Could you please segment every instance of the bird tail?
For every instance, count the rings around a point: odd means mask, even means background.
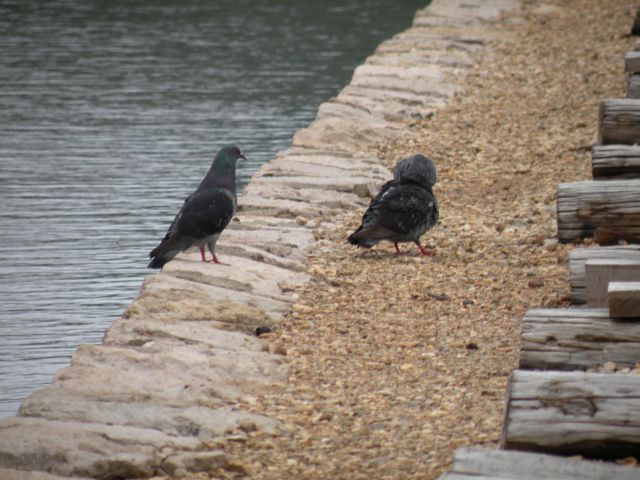
[[[189,246],[190,245],[184,245],[165,239],[155,248],[150,252],[149,256],[151,259],[147,267],[150,268],[158,268],[162,269],[163,266],[176,256],[176,255]]]

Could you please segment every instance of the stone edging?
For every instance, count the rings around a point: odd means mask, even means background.
[[[232,268],[199,263],[197,253],[182,255],[167,265],[162,273],[147,276],[137,298],[105,333],[103,344],[79,347],[69,367],[59,371],[51,385],[31,395],[21,406],[19,416],[0,420],[0,477],[4,479],[51,479],[73,476],[97,477],[118,476],[130,478],[225,468],[229,463],[224,453],[211,448],[215,439],[258,429],[274,431],[278,421],[250,413],[241,406],[255,403],[262,388],[287,378],[280,354],[267,352],[262,342],[250,333],[258,326],[275,324],[287,314],[296,298],[294,289],[307,281],[306,252],[318,247],[319,241],[346,212],[365,207],[372,192],[390,176],[374,147],[405,136],[411,124],[436,111],[462,89],[463,77],[484,45],[496,35],[496,23],[503,11],[519,7],[521,0],[434,0],[430,6],[417,12],[412,27],[381,44],[373,55],[355,71],[351,82],[338,96],[321,105],[316,120],[296,133],[290,146],[257,172],[239,200],[239,216],[223,234],[217,246],[221,257]]]

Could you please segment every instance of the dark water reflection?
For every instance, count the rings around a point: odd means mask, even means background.
[[[312,1],[187,0],[161,1],[0,1],[0,352],[0,416],[14,414],[20,401],[32,390],[47,384],[55,371],[67,364],[74,349],[81,344],[99,342],[105,328],[120,314],[140,288],[149,250],[156,244],[184,197],[204,175],[215,151],[224,143],[237,142],[249,157],[239,174],[244,185],[253,171],[288,144],[294,131],[310,122],[319,104],[348,83],[353,69],[384,39],[408,26],[414,13],[426,0]]]

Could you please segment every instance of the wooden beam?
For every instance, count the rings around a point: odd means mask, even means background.
[[[571,293],[571,302],[575,304],[585,304],[587,300],[586,289],[586,261],[589,259],[603,258],[604,259],[627,259],[640,261],[640,245],[625,245],[623,246],[601,247],[577,248],[571,251],[569,255],[569,266]]]
[[[640,319],[640,282],[636,281],[624,282],[614,281],[609,283],[608,288],[608,294],[609,316],[616,318],[621,318],[630,319],[628,318]],[[640,362],[640,353],[635,361]]]
[[[630,98],[634,99],[640,98],[640,74],[629,74],[627,82],[627,93],[626,98]]]
[[[546,372],[515,370],[509,380],[501,446],[505,448],[569,455],[579,454],[591,458],[615,459],[638,455],[640,451],[640,376],[632,375],[573,372]]]
[[[498,450],[483,448],[464,447],[456,450],[451,471],[440,476],[438,480],[486,480],[490,479],[503,480],[510,479],[519,480],[640,480],[640,469],[621,466],[606,462],[571,459],[550,455],[525,452]]]
[[[610,281],[640,281],[640,261],[636,260],[622,259],[590,259],[585,263],[586,277],[587,303],[588,307],[608,307],[608,286]]]
[[[631,145],[640,143],[640,99],[635,99],[628,98],[624,99],[612,99],[603,101],[600,105],[599,114],[598,137],[598,144],[602,145],[609,144],[622,144]]]
[[[592,172],[594,179],[600,180],[611,179],[640,178],[640,146],[612,145],[595,146],[592,151]]]
[[[593,236],[594,232],[597,227],[616,230],[626,234],[635,235],[640,235],[640,179],[631,180],[587,181],[559,184],[557,196],[557,211],[558,235],[560,242],[566,243],[574,240]]]
[[[617,321],[611,318],[607,309],[576,308],[554,309],[541,308],[530,310],[524,315],[519,368],[543,370],[569,370],[586,369],[601,366],[606,362],[614,362],[618,368],[633,368],[640,360],[640,323]]]
[[[631,50],[625,53],[625,72],[631,74],[636,73],[640,73],[640,51]]]

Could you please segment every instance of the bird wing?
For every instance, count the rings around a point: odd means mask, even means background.
[[[204,238],[222,231],[229,223],[235,212],[235,205],[233,193],[225,189],[219,188],[198,190],[186,199],[180,211],[169,228],[167,238],[176,235],[195,238]]]
[[[405,233],[410,231],[418,225],[422,223],[428,223],[430,228],[438,221],[438,209],[436,200],[431,190],[420,185],[404,183],[390,189],[388,193],[381,201],[379,221],[383,226],[391,230]]]
[[[384,237],[390,233],[403,234],[410,232],[419,225],[426,223],[430,229],[438,220],[438,209],[436,200],[430,189],[413,183],[405,183],[393,182],[388,187],[380,192],[370,207],[371,215],[375,217],[375,228],[371,229],[370,234]]]

